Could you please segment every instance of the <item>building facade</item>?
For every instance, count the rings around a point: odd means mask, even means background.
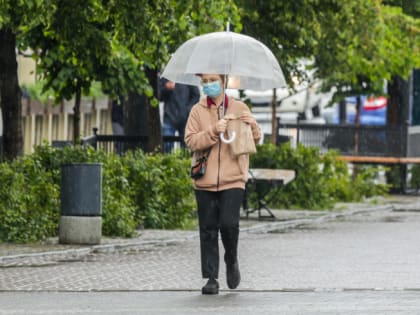
[[[74,100],[68,101],[63,101],[58,104],[43,104],[24,95],[22,98],[22,124],[24,144],[24,153],[32,153],[35,147],[45,142],[52,144],[57,141],[64,142],[73,141],[73,114]],[[89,136],[93,134],[93,128],[98,128],[99,134],[112,134],[111,117],[111,101],[106,97],[99,99],[82,99],[81,104],[81,120],[80,122],[81,138]],[[36,80],[36,66],[33,59],[21,56],[18,56],[18,72],[20,86],[34,84]],[[3,119],[0,112],[0,137],[3,133]]]
[[[73,141],[73,113],[74,101],[64,101],[56,105],[46,104],[42,104],[38,101],[27,98],[22,98],[22,121],[24,140],[24,152],[27,153],[33,152],[35,146],[42,144],[43,142],[47,142],[51,144],[57,141]],[[82,100],[81,105],[81,118],[80,122],[81,138],[89,136],[93,134],[93,128],[98,128],[99,134],[112,134],[111,119],[111,105],[108,97],[96,100]]]

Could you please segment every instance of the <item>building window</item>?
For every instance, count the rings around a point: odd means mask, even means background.
[[[42,144],[43,134],[43,118],[45,118],[41,115],[36,115],[35,118],[35,130],[34,145],[40,145]]]
[[[73,133],[74,127],[73,123],[74,115],[72,114],[68,114],[67,120],[68,118],[67,133],[67,139],[65,140],[74,140],[73,137]]]
[[[22,116],[22,133],[24,138],[24,142],[26,138],[26,132],[27,128],[26,126],[28,119],[29,121],[28,116],[24,116],[23,118]]]
[[[92,119],[93,115],[90,113],[85,113],[84,118],[84,130],[83,134],[85,137],[91,135],[93,133],[92,128]]]
[[[60,127],[59,122],[59,118],[60,118],[58,114],[53,114],[52,117],[52,130],[51,139],[54,140],[59,140],[59,129]]]
[[[99,133],[102,134],[107,134],[108,126],[108,121],[110,120],[109,115],[109,110],[100,110],[100,122]]]

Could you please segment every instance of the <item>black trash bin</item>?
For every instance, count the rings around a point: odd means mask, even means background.
[[[101,163],[74,163],[72,164],[66,164],[62,165],[61,190],[61,215],[68,216],[101,216],[102,212],[102,191]]]
[[[59,234],[60,243],[71,244],[69,243],[82,244],[99,244],[101,238],[102,220],[101,216],[102,212],[102,163],[73,163],[62,165],[61,188],[61,212]]]

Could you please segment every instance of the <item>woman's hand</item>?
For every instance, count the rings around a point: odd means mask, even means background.
[[[220,119],[216,124],[216,131],[219,133],[224,133],[226,131],[227,125],[227,120],[225,119]]]
[[[240,116],[240,120],[252,126],[256,124],[256,120],[253,115],[249,112],[248,111],[244,111]]]

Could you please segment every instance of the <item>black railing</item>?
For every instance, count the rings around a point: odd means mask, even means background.
[[[107,153],[113,152],[118,154],[122,154],[127,151],[132,150],[140,149],[146,152],[150,152],[148,145],[148,136],[140,136],[118,135],[103,135],[97,134],[97,129],[94,127],[94,135],[82,139],[82,144],[93,146],[97,150],[102,150]],[[166,153],[172,152],[176,150],[183,152],[184,155],[190,156],[190,151],[185,146],[183,138],[179,136],[162,136],[163,150]]]
[[[289,141],[293,144],[300,143],[305,146],[318,147],[322,153],[332,149],[336,150],[342,155],[376,156],[389,157],[416,157],[420,156],[420,150],[417,144],[420,139],[420,128],[404,126],[388,127],[390,126],[367,126],[320,124],[309,124],[303,123],[291,124],[278,122],[278,144]],[[148,153],[148,136],[142,136],[110,135],[103,135],[97,134],[97,129],[94,127],[94,135],[83,139],[82,143],[107,152],[114,152],[118,154],[122,154],[128,150],[141,149]],[[185,144],[182,137],[176,136],[162,136],[163,142],[164,152],[171,152],[180,148],[186,155],[190,155],[190,151],[185,148]]]
[[[407,156],[407,127],[370,126],[366,126],[319,124],[286,124],[278,123],[278,133],[281,138],[287,137],[293,143],[300,143],[306,146],[319,147],[322,153],[330,149],[334,149],[338,151],[340,155],[386,156],[401,157]]]

